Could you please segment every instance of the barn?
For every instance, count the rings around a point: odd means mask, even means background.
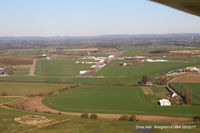
[[[161,99],[160,101],[159,99],[160,106],[171,106],[171,102],[167,99]]]

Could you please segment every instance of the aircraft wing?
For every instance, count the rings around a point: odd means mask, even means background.
[[[195,15],[200,16],[200,0],[150,0],[153,1],[169,6],[173,8],[175,8],[179,10],[181,10],[188,13]]]

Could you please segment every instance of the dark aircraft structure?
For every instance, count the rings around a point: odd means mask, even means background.
[[[150,0],[152,1],[160,3],[171,7],[185,12],[198,16],[200,16],[200,0]]]

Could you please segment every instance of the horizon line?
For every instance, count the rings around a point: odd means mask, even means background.
[[[20,35],[16,36],[15,35],[7,36],[1,36],[0,34],[0,37],[45,37],[43,38],[48,37],[95,37],[108,36],[123,35],[129,36],[140,35],[163,35],[178,34],[200,34],[200,32],[198,33],[184,32],[186,33],[154,33],[140,34],[107,34],[93,35],[76,35],[78,36],[74,35],[53,35],[45,36],[31,35],[26,35],[28,36],[24,35]]]

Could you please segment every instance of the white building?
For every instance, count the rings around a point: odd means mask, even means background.
[[[93,56],[85,56],[81,59],[95,59],[95,57]]]
[[[86,70],[84,71],[80,71],[79,74],[82,75],[87,73],[89,71]]]
[[[47,54],[42,54],[42,57],[47,57]]]
[[[151,59],[147,59],[144,61],[149,62],[167,62],[169,60],[165,60],[157,59],[155,60]]]
[[[159,99],[160,106],[171,106],[171,102],[169,100],[165,99],[161,99],[160,101]]]
[[[112,60],[116,57],[113,55],[109,55],[108,58],[108,60]]]
[[[177,94],[175,92],[172,94],[172,98],[177,96]]]
[[[98,67],[98,65],[93,65],[89,68],[93,69]]]
[[[197,71],[200,70],[196,67],[186,67],[186,70],[191,71]]]
[[[51,57],[47,56],[46,59],[47,60],[51,60]]]

